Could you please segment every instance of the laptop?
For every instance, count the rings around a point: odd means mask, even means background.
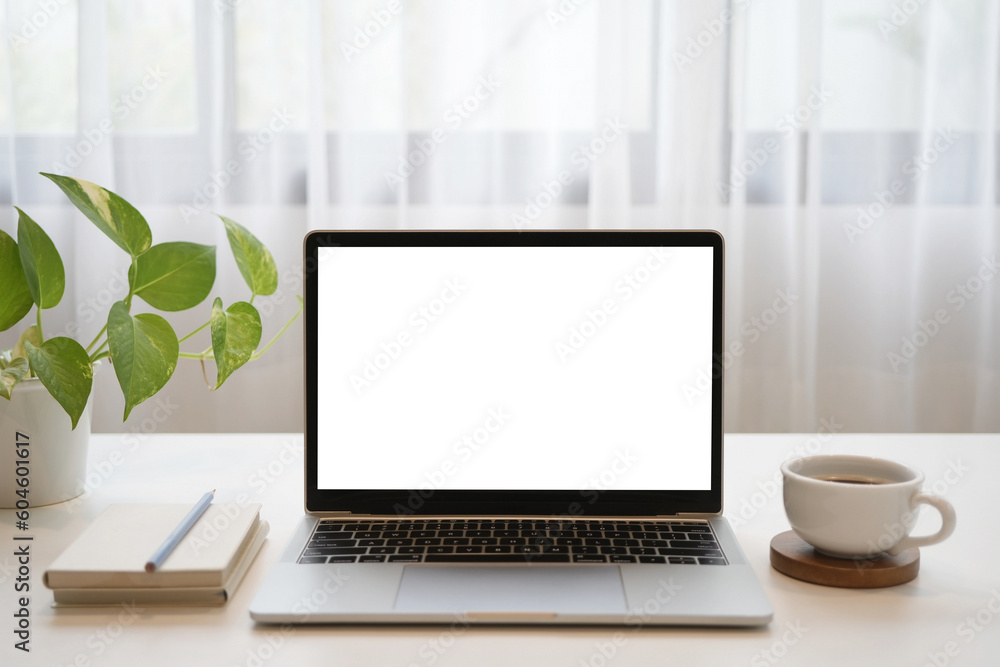
[[[723,238],[712,231],[397,231],[315,231],[305,238],[305,515],[250,606],[251,617],[261,623],[485,623],[754,626],[769,623],[773,609],[721,512],[723,504]],[[712,378],[710,391],[690,391],[706,373]]]

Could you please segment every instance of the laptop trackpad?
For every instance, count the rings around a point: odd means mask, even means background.
[[[536,614],[586,613],[590,612],[625,613],[626,605],[619,567],[581,565],[566,567],[480,566],[420,566],[405,567],[394,610],[403,612],[488,613],[511,613],[526,612]]]

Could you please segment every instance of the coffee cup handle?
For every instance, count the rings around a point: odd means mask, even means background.
[[[908,549],[936,544],[948,538],[953,532],[956,526],[956,516],[954,508],[950,503],[942,497],[932,494],[920,492],[913,496],[911,504],[914,508],[921,503],[931,505],[939,511],[942,519],[942,526],[934,535],[915,537],[905,537],[894,547],[888,551],[889,555],[895,556]]]

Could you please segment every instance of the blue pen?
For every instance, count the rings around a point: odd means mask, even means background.
[[[145,571],[151,573],[161,566],[163,562],[206,510],[214,498],[215,489],[204,495],[167,538],[145,565]]]

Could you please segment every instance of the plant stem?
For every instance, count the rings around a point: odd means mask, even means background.
[[[211,324],[211,319],[190,333],[183,337],[179,339],[178,343],[182,343],[190,338]]]
[[[110,356],[110,351],[105,349],[109,344],[109,340],[105,338],[105,340],[94,352],[90,357],[91,364],[99,359]]]
[[[102,335],[106,332],[107,328],[107,324],[105,324],[97,335],[89,345],[87,346],[86,351],[89,354],[94,346],[98,341]],[[107,342],[105,340],[105,345]]]
[[[131,303],[133,295],[133,290],[132,279],[129,280],[129,292],[125,300],[125,304],[129,313],[131,308]],[[130,278],[132,277],[135,276],[136,269],[136,265],[137,257],[134,255],[132,255],[131,260],[131,267],[129,273]]]
[[[288,329],[298,317],[301,314],[303,306],[301,298],[299,300],[299,307],[297,311],[277,334],[269,341],[265,347],[251,356],[250,360],[254,360],[260,358]]]
[[[36,323],[39,339],[40,346],[44,341],[41,316],[41,307],[36,305]]]
[[[265,347],[251,356],[250,360],[256,359],[263,355],[291,326],[301,313],[303,308],[303,304],[300,298],[299,303],[299,308],[278,333],[267,343]],[[184,352],[179,352],[177,357],[182,358],[199,360],[203,362],[207,359],[214,359],[213,347],[209,347],[200,353]],[[189,336],[181,340],[186,340]]]

